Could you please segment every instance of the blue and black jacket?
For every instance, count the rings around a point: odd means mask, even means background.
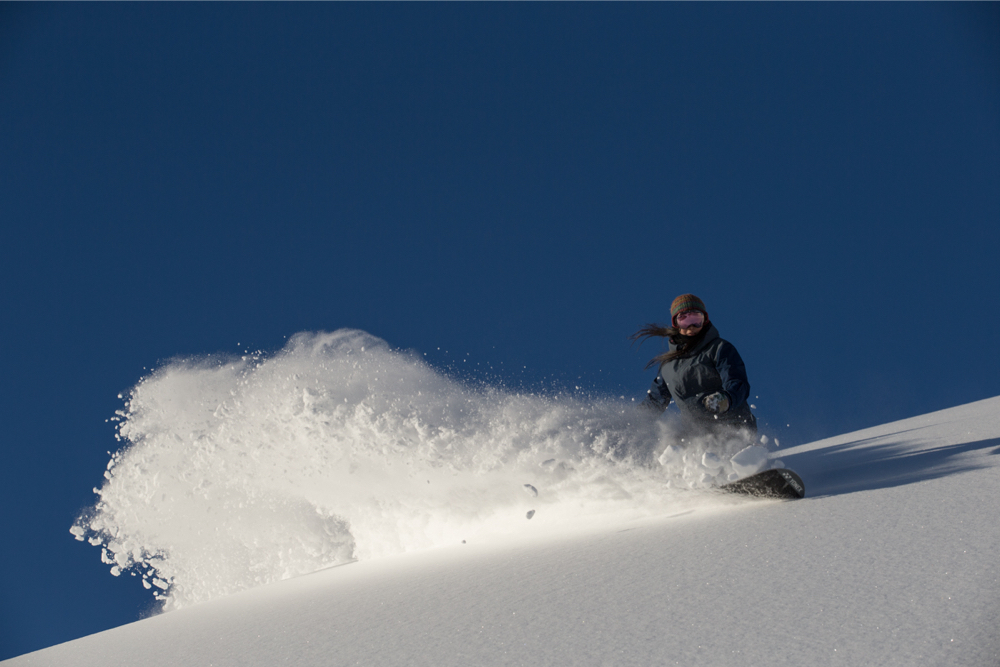
[[[749,407],[748,400],[750,387],[743,360],[733,345],[720,337],[716,328],[710,321],[700,340],[681,357],[662,363],[642,406],[662,412],[673,399],[686,421],[703,427],[728,426],[756,430],[756,420]],[[702,399],[716,392],[723,392],[729,397],[730,409],[721,415],[709,412],[702,403]],[[678,346],[671,342],[668,347],[671,352],[676,350]]]

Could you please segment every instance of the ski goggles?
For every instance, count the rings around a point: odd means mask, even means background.
[[[705,321],[705,315],[703,312],[695,310],[690,310],[679,313],[676,317],[676,325],[678,329],[695,328],[703,326]]]

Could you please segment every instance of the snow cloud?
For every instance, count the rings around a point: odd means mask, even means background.
[[[133,573],[170,609],[347,562],[517,532],[533,517],[531,527],[578,524],[613,514],[660,512],[690,500],[689,489],[713,486],[735,474],[730,458],[749,443],[738,440],[681,440],[669,421],[653,419],[625,400],[564,395],[535,395],[459,382],[433,369],[414,354],[393,350],[386,342],[356,330],[298,334],[277,354],[217,360],[206,358],[173,361],[137,383],[116,417],[122,448],[111,457],[97,504],[70,529],[76,538],[100,547],[113,574]]]

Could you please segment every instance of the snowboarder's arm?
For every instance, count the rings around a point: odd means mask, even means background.
[[[716,369],[722,381],[723,389],[730,399],[730,408],[741,405],[748,400],[750,387],[748,381],[744,362],[735,348],[730,343],[723,341],[716,350]]]
[[[651,386],[647,393],[647,397],[639,404],[643,407],[659,413],[665,410],[671,400],[671,396],[666,384],[658,373],[653,381]]]

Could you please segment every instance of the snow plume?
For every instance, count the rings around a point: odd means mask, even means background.
[[[297,335],[278,354],[217,361],[209,359],[174,361],[138,382],[116,418],[123,448],[111,457],[97,504],[77,521],[70,532],[98,547],[115,575],[128,570],[171,609],[350,561],[534,529],[583,521],[621,511],[640,515],[674,510],[680,501],[675,490],[712,485],[733,475],[730,457],[747,442],[681,441],[668,422],[640,413],[631,401],[518,393],[487,386],[473,387],[442,375],[413,354],[391,349],[385,342],[359,331],[343,330],[331,333]]]

